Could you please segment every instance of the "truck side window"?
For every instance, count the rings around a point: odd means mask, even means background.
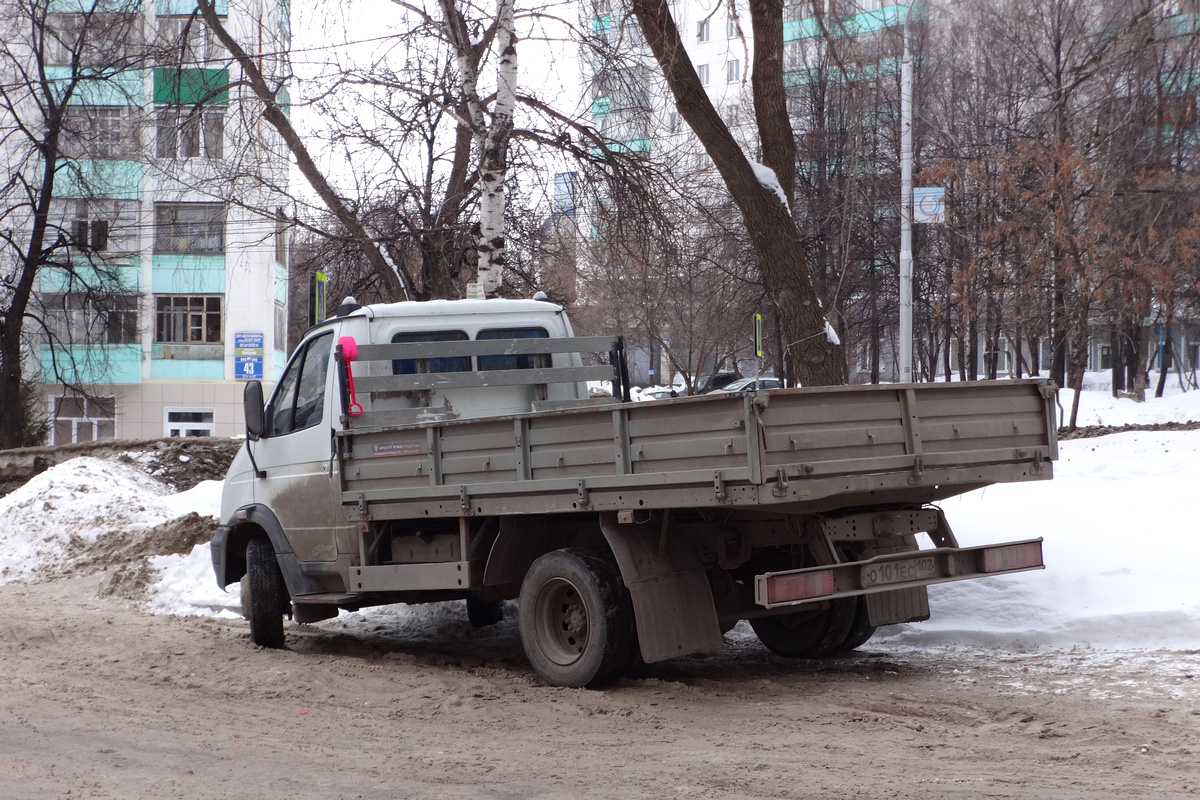
[[[428,370],[419,370],[419,359],[394,359],[393,364],[393,374],[417,374],[421,372],[435,373],[466,372],[471,371],[471,360],[469,356],[428,359]],[[391,343],[408,343],[454,341],[466,341],[470,338],[464,331],[403,332],[393,335]]]
[[[301,430],[318,424],[322,420],[325,387],[333,335],[329,333],[312,340],[307,344],[302,352],[294,356],[283,377],[271,405],[271,422],[268,435],[274,436]]]
[[[549,366],[549,354],[527,354],[525,355],[500,355],[479,357],[479,370],[501,370],[530,369]],[[479,331],[476,340],[548,338],[548,332],[541,328],[508,328]]]

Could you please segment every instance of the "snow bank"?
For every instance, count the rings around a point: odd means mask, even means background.
[[[203,616],[240,617],[240,590],[235,584],[227,593],[217,585],[208,543],[194,546],[191,553],[185,556],[173,555],[150,558],[150,567],[160,573],[160,578],[151,586],[147,608],[155,613],[182,616]]]
[[[0,584],[29,576],[40,570],[64,566],[70,561],[70,552],[110,531],[145,529],[175,516],[165,495],[165,487],[135,467],[117,462],[81,457],[57,465],[36,476],[19,489],[0,499]]]
[[[891,629],[894,638],[906,642],[953,642],[1009,646],[1088,644],[1097,647],[1162,647],[1195,648],[1200,641],[1200,595],[1195,588],[1195,565],[1200,563],[1200,536],[1196,536],[1196,516],[1188,501],[1200,482],[1200,432],[1133,432],[1061,443],[1053,482],[997,485],[941,503],[961,545],[1043,536],[1046,571],[930,587],[932,620]]]
[[[1112,398],[1108,373],[1086,373],[1077,424],[1081,426],[1120,426],[1128,424],[1157,424],[1169,422],[1200,421],[1200,391],[1181,392],[1175,375],[1168,376],[1163,398],[1153,398],[1153,388],[1156,383],[1155,373],[1151,373],[1152,383],[1145,403],[1138,403],[1128,398]],[[1074,391],[1069,389],[1058,392],[1064,421],[1069,418]]]

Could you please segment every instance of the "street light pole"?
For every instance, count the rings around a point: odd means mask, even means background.
[[[913,165],[912,102],[913,86],[912,61],[909,46],[909,20],[913,6],[911,1],[905,8],[905,18],[903,30],[903,54],[901,68],[900,104],[901,234],[899,257],[899,328],[898,343],[899,381],[907,384],[913,381],[912,330],[912,290],[913,286],[912,263],[912,169]]]

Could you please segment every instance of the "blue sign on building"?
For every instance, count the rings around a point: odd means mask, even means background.
[[[259,331],[250,333],[234,333],[235,357],[235,379],[242,380],[259,380],[263,379],[264,343],[265,335]]]
[[[239,351],[246,350],[257,350],[260,354],[264,347],[264,333],[234,333],[234,341],[235,350]],[[237,355],[243,355],[241,352]]]
[[[235,356],[236,379],[245,380],[261,380],[263,376],[263,356]]]

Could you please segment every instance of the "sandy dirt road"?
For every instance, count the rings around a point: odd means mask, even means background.
[[[545,688],[535,681],[511,624],[479,632],[451,619],[418,632],[363,629],[351,635],[337,629],[289,626],[287,652],[252,647],[244,621],[150,616],[122,600],[97,597],[97,576],[0,586],[0,798],[831,798],[1093,798],[1182,797],[1200,794],[1200,653],[995,654],[958,650],[927,651],[868,644],[863,653],[827,662],[785,662],[746,641],[713,656],[678,660],[602,691]]]

